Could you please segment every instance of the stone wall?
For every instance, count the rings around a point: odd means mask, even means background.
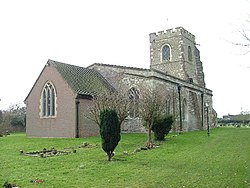
[[[144,69],[129,67],[100,64],[94,64],[88,67],[90,68],[94,68],[100,72],[119,92],[126,92],[133,87],[137,88],[140,92],[140,97],[143,97],[143,90],[146,88],[151,88],[155,89],[160,88],[162,94],[166,99],[166,111],[172,114],[175,118],[173,130],[180,131],[181,125],[182,123],[182,130],[185,131],[201,129],[205,129],[207,125],[205,120],[206,116],[205,111],[205,103],[208,103],[210,124],[214,126],[216,125],[215,120],[216,114],[212,106],[212,91],[205,88],[204,76],[202,63],[200,60],[200,52],[196,47],[195,36],[181,27],[173,29],[171,29],[150,34],[150,69]],[[170,60],[162,60],[162,47],[166,45],[170,46]],[[139,121],[133,121],[130,119],[126,120],[128,131],[132,126],[137,127]],[[179,96],[179,92],[178,87],[180,90],[180,99]]]
[[[198,84],[194,84],[155,70],[143,69],[139,69],[131,67],[124,67],[111,65],[99,64],[94,64],[89,68],[94,68],[98,70],[103,76],[113,84],[116,85],[116,89],[121,92],[126,92],[132,87],[137,88],[140,92],[140,97],[143,97],[143,89],[148,88],[160,89],[162,94],[166,99],[166,103],[169,99],[169,106],[170,104],[169,113],[175,117],[175,121],[174,125],[173,130],[180,131],[180,115],[179,102],[181,102],[182,106],[182,113],[185,112],[182,120],[183,128],[182,126],[183,131],[195,130],[199,129],[203,129],[202,121],[204,121],[204,111],[202,111],[202,98],[201,94],[203,93],[205,97],[205,100],[203,100],[211,105],[212,91],[199,86]],[[125,120],[122,126],[122,130],[129,132],[135,132],[144,130],[143,126],[141,121],[130,118]],[[178,86],[181,86],[181,101],[179,101],[178,88]],[[186,109],[183,109],[183,102],[186,101]],[[203,119],[201,118],[203,113]],[[212,113],[211,116],[212,119]]]
[[[179,28],[177,28],[150,34],[150,52],[151,68],[168,74],[174,76],[183,80],[188,80],[201,86],[204,86],[204,81],[202,65],[199,55],[199,50],[196,48],[195,37],[190,33],[180,26]],[[170,60],[162,60],[162,47],[166,45],[170,46]],[[190,56],[191,55],[189,59],[189,46],[191,50]]]
[[[200,58],[200,54],[199,50],[195,47],[194,55],[195,55],[196,66],[197,70],[196,69],[197,73],[197,78],[198,84],[202,87],[206,87],[205,83],[204,78],[203,66],[201,61]]]

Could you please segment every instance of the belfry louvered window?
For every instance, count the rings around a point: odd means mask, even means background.
[[[49,80],[44,86],[43,91],[42,89],[41,104],[41,116],[44,117],[54,117],[56,114],[56,91],[54,86]]]

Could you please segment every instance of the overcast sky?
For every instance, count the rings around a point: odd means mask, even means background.
[[[244,0],[212,0],[208,1],[194,0],[95,0],[88,1],[76,0],[7,0],[0,0],[0,86],[0,109],[7,109],[9,105],[23,102],[46,63],[48,59],[85,67],[93,63],[101,63],[148,68],[150,63],[149,52],[149,33],[155,32],[181,26],[196,36],[196,43],[200,44],[199,48],[205,74],[206,87],[213,90],[214,109],[218,112],[218,117],[227,114],[236,114],[244,110],[250,110],[250,86],[249,82],[250,68],[250,53],[244,55],[247,49],[235,46],[232,42],[243,42],[237,30],[247,26],[246,21],[250,12],[250,1]]]

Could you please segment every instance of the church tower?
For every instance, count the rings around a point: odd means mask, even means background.
[[[178,28],[166,30],[167,31],[161,31],[157,33],[150,33],[150,68],[173,76],[187,81],[191,83],[199,84],[200,86],[205,87],[204,76],[202,65],[199,55],[199,51],[195,45],[195,36],[183,28],[178,26]]]

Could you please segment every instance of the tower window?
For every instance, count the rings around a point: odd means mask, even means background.
[[[170,49],[169,45],[164,45],[162,48],[162,61],[169,61],[170,59]]]
[[[190,46],[188,46],[188,61],[192,61],[193,57],[192,59],[192,50]]]
[[[41,117],[54,117],[56,114],[56,91],[54,85],[50,82],[48,81],[44,86],[44,87],[42,91],[41,98],[41,108],[40,106]]]

